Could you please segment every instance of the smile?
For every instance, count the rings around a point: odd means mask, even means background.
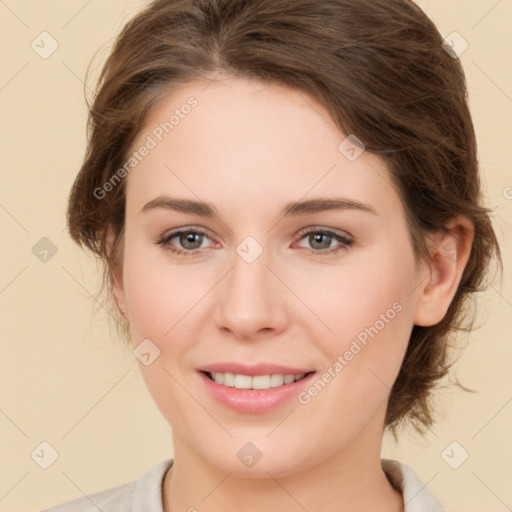
[[[303,373],[297,374],[275,374],[259,375],[255,376],[240,374],[216,372],[204,372],[208,378],[217,384],[227,387],[241,389],[264,390],[288,385],[303,379],[307,374]]]

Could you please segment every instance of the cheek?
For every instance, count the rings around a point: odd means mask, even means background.
[[[296,279],[296,287],[297,293],[317,316],[318,320],[311,325],[317,324],[318,335],[323,328],[323,338],[338,343],[353,339],[361,333],[360,338],[364,340],[366,329],[375,325],[379,331],[403,330],[411,321],[410,310],[413,306],[414,298],[413,292],[416,275],[413,254],[408,257],[395,258],[389,250],[366,255],[362,258],[354,258],[343,265],[330,267],[321,274],[316,274],[314,279]]]
[[[390,248],[337,268],[328,279],[309,280],[309,295],[305,295],[307,302],[323,321],[311,321],[310,325],[314,330],[314,336],[326,359],[336,377],[332,390],[337,389],[351,394],[351,405],[357,409],[362,395],[375,397],[376,403],[386,397],[397,375],[406,350],[412,327],[415,304],[414,284],[417,276],[414,255],[407,245],[398,258]],[[306,287],[302,287],[302,293],[306,294]]]
[[[153,249],[146,249],[142,243],[127,244],[124,266],[124,286],[129,314],[131,335],[135,346],[148,338],[156,349],[150,344],[150,353],[159,355],[147,365],[139,360],[139,369],[149,391],[160,411],[170,424],[179,429],[186,417],[198,414],[197,407],[184,390],[189,388],[188,378],[193,364],[190,360],[190,352],[199,337],[195,331],[201,323],[194,320],[198,310],[198,300],[207,292],[207,279],[192,276],[190,267],[165,264],[165,255],[161,256]]]
[[[124,284],[127,303],[130,314],[130,322],[132,330],[135,334],[134,341],[145,338],[155,339],[155,343],[160,344],[171,338],[195,307],[211,286],[209,278],[198,265],[178,265],[169,263],[164,250],[144,247],[143,243],[135,241],[127,244],[124,267]]]

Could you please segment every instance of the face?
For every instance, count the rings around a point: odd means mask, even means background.
[[[285,88],[238,78],[225,78],[212,83],[198,82],[173,90],[156,105],[133,147],[141,156],[126,177],[126,221],[122,277],[114,293],[128,311],[131,334],[141,356],[139,366],[152,397],[173,430],[176,453],[188,451],[217,468],[241,474],[280,476],[311,467],[339,454],[361,453],[361,446],[379,448],[389,391],[398,373],[419,305],[421,270],[414,256],[403,207],[382,160],[348,143],[323,108],[303,94]]]

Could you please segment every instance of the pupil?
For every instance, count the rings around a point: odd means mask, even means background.
[[[330,239],[332,238],[328,235],[320,233],[312,235],[313,239],[313,241],[312,245],[314,246],[314,244],[318,242],[321,246],[322,247],[317,247],[321,249],[329,248],[330,244]],[[327,243],[322,244],[322,240],[326,241]]]
[[[202,235],[198,233],[187,233],[184,235],[182,235],[181,240],[182,245],[187,248],[192,249],[198,248],[201,244],[199,240],[199,246],[194,246],[194,243],[197,242],[197,238],[201,237]],[[190,243],[192,246],[191,248],[189,245]]]

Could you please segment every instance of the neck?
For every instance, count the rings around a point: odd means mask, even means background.
[[[164,479],[164,512],[207,510],[211,512],[227,512],[243,510],[247,512],[260,512],[277,509],[302,511],[313,510],[320,512],[376,512],[402,512],[404,505],[401,493],[395,490],[388,481],[380,463],[381,436],[373,446],[368,445],[369,436],[361,435],[359,439],[318,463],[278,478],[267,472],[268,477],[254,477],[240,476],[231,471],[225,471],[205,460],[178,439],[174,440],[175,450],[174,464]],[[377,435],[369,438],[377,439]]]

